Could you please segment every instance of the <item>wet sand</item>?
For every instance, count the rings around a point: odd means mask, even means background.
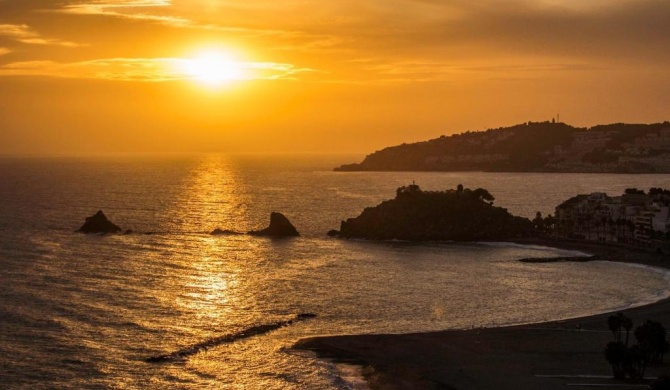
[[[612,379],[610,367],[603,357],[604,346],[613,338],[606,325],[609,313],[581,318],[537,324],[498,328],[449,331],[396,335],[368,335],[323,337],[304,339],[295,344],[295,348],[312,350],[322,357],[332,359],[337,362],[357,364],[363,367],[363,373],[372,389],[496,389],[500,390],[590,388],[645,389],[650,380],[620,381]],[[592,255],[596,258],[670,268],[670,256],[633,249],[599,244],[534,238],[513,241],[521,244],[549,246],[581,251]],[[633,319],[636,326],[647,319],[655,319],[670,329],[670,299],[665,299],[656,303],[628,310],[624,313]],[[663,365],[647,367],[646,378],[670,374],[670,365]]]

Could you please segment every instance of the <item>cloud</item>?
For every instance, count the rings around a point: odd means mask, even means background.
[[[0,66],[0,76],[41,76],[71,78],[82,78],[123,81],[152,82],[180,81],[197,80],[199,75],[190,73],[187,65],[194,59],[174,58],[113,58],[67,63],[60,63],[52,61],[29,61],[12,63]],[[227,65],[233,67],[240,72],[234,79],[241,80],[268,80],[295,79],[298,74],[317,71],[309,68],[299,68],[292,64],[269,62],[232,62]]]
[[[177,27],[189,27],[193,25],[192,21],[188,19],[176,16],[151,14],[144,12],[139,12],[139,9],[144,8],[171,7],[171,0],[109,0],[107,1],[94,1],[86,3],[63,5],[57,12],[80,15],[98,15],[130,19],[150,21]]]
[[[479,73],[488,77],[489,73],[574,71],[581,67],[600,70],[639,66],[659,68],[670,65],[670,4],[668,0],[448,0],[325,0],[321,2],[261,0],[243,1],[219,0],[40,0],[51,5],[38,6],[39,0],[0,1],[0,13],[14,4],[29,2],[37,12],[29,24],[39,28],[37,22],[49,20],[50,26],[83,26],[81,32],[95,44],[96,57],[116,56],[105,51],[106,45],[115,49],[124,41],[138,42],[126,56],[179,56],[163,42],[179,42],[173,48],[220,42],[293,63],[308,63],[311,67],[328,70],[339,78],[349,80],[407,76],[407,80],[440,80],[455,72]],[[23,37],[27,43],[57,44],[39,36]],[[366,65],[351,61],[364,57],[383,59]],[[54,58],[48,54],[24,58]],[[74,35],[80,32],[68,27],[65,31]],[[141,52],[145,48],[153,54]]]
[[[102,0],[95,1],[85,4],[79,5],[82,7],[89,7],[112,8],[121,8],[150,7],[154,7],[171,6],[171,0],[108,0],[106,1]]]
[[[0,55],[5,55],[11,52],[13,51],[7,48],[1,47],[0,48]]]
[[[390,58],[369,57],[354,59],[347,62],[358,68],[358,72],[336,80],[324,80],[324,82],[333,82],[351,84],[360,84],[379,85],[433,82],[446,82],[476,79],[493,79],[498,78],[524,80],[551,77],[551,73],[568,73],[598,71],[599,67],[587,62],[566,62],[560,58],[538,57],[513,58],[496,61],[493,65],[490,61],[473,58],[459,59],[417,58],[397,60]]]
[[[387,0],[366,2],[356,14],[358,18],[343,25],[320,25],[306,31],[312,33],[331,34],[342,41],[348,55],[338,73],[344,83],[364,80],[369,83],[397,83],[447,81],[463,78],[491,79],[495,78],[518,79],[537,79],[541,77],[579,77],[578,72],[602,73],[616,69],[630,71],[641,66],[646,70],[667,68],[670,64],[670,8],[669,0],[536,0]],[[347,75],[340,70],[348,68]]]
[[[271,34],[278,38],[282,38],[289,41],[297,41],[295,42],[273,47],[274,50],[287,51],[294,51],[298,50],[312,53],[341,52],[348,52],[352,50],[346,48],[347,41],[343,38],[332,35],[328,36],[311,36],[307,34],[301,34],[296,32],[292,33],[281,31],[267,32],[266,30],[265,34]]]
[[[226,33],[228,37],[239,37],[244,39],[277,40],[273,42],[273,49],[286,51],[299,50],[317,53],[342,50],[336,48],[344,43],[343,39],[333,34],[314,34],[298,29],[288,29],[280,28],[271,22],[262,28],[253,20],[236,20],[237,26],[228,26],[215,23],[198,21],[174,14],[176,11],[170,0],[120,0],[114,1],[108,0],[106,1],[90,1],[86,3],[63,5],[52,11],[74,15],[103,16],[129,20],[154,23],[170,27],[215,32]],[[149,8],[157,9],[151,13],[145,11]],[[191,10],[198,5],[192,5],[188,10]],[[247,27],[243,25],[251,25],[254,27]],[[157,13],[159,9],[163,13]]]
[[[0,36],[8,37],[22,43],[40,45],[55,45],[69,47],[77,47],[82,45],[72,42],[49,38],[45,38],[33,30],[28,25],[22,24],[0,24]]]
[[[82,15],[99,15],[130,19],[139,20],[150,21],[177,27],[188,27],[193,24],[191,20],[185,18],[174,16],[150,14],[143,12],[137,12],[139,8],[144,8],[167,7],[171,6],[171,0],[119,0],[117,1],[100,1],[78,4],[64,5],[59,11],[63,13]]]
[[[66,5],[65,9],[71,10],[75,13],[103,13],[110,9],[144,8],[163,7],[171,6],[171,0],[109,0],[107,1],[93,1],[86,3]]]
[[[518,0],[513,1],[485,0],[472,1],[454,0],[404,0],[405,5],[416,11],[392,26],[394,30],[370,28],[367,33],[359,34],[359,39],[371,45],[380,40],[386,40],[388,49],[413,52],[443,50],[451,50],[450,55],[457,51],[465,56],[477,55],[481,57],[502,55],[508,57],[524,54],[571,57],[632,60],[636,59],[663,58],[668,59],[667,48],[670,43],[670,3],[666,0],[619,0],[582,2],[574,0],[552,1],[540,1]],[[380,26],[388,15],[378,14],[367,22],[372,26]],[[428,8],[409,6],[418,2]]]

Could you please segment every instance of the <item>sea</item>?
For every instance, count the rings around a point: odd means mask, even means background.
[[[446,243],[372,242],[331,238],[325,233],[368,207],[394,197],[396,188],[416,182],[424,190],[445,190],[458,186],[487,188],[496,199],[495,204],[524,217],[552,213],[556,205],[577,194],[595,192],[622,193],[625,188],[670,187],[669,175],[571,174],[456,172],[442,173],[392,172],[332,172],[334,166],[360,160],[361,156],[203,155],[195,156],[149,156],[0,158],[0,389],[364,389],[366,385],[351,368],[316,358],[313,354],[291,348],[300,338],[344,334],[401,333],[502,326],[562,319],[624,309],[670,296],[670,274],[665,270],[604,261],[577,263],[522,263],[519,258],[584,255],[554,248],[497,243]],[[158,364],[145,362],[148,357],[167,354],[256,326],[291,319],[300,312],[319,315],[261,335],[215,345],[183,358]],[[273,210],[285,214],[302,234],[299,238],[273,239],[243,235],[210,236],[214,228],[244,231],[266,227]],[[98,209],[132,235],[86,235],[73,232]]]

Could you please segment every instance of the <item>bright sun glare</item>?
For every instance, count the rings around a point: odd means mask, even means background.
[[[195,80],[211,86],[218,86],[229,81],[242,79],[244,76],[244,71],[241,63],[234,61],[223,53],[219,52],[206,52],[196,57],[185,61],[184,69],[187,74]]]

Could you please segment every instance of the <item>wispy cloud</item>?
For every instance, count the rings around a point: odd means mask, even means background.
[[[0,48],[0,55],[5,55],[11,52],[11,50],[7,48],[1,47]]]
[[[426,55],[433,53],[444,58],[460,57],[465,58],[487,57],[493,60],[531,55],[563,56],[567,61],[574,59],[589,59],[654,62],[659,60],[666,62],[670,57],[666,49],[670,41],[670,24],[666,23],[670,15],[670,2],[666,0],[624,0],[594,1],[565,0],[557,1],[519,0],[510,1],[490,0],[410,0],[424,4],[428,8],[410,7],[407,0],[408,8],[415,10],[415,14],[409,13],[390,29],[388,15],[379,13],[370,16],[368,26],[379,26],[365,31],[358,30],[357,39],[369,51],[391,55],[395,53],[408,53]]]
[[[112,8],[122,8],[153,7],[170,6],[172,2],[168,0],[103,0],[99,0],[97,1],[93,1],[80,5],[82,7],[89,7]]]
[[[306,33],[292,33],[284,31],[270,31],[264,33],[273,35],[277,37],[282,37],[291,40],[298,41],[295,43],[290,43],[274,47],[273,50],[289,51],[293,51],[297,50],[315,53],[349,52],[352,49],[346,49],[345,45],[348,39],[331,35],[322,35],[320,36],[310,35]]]
[[[418,59],[398,61],[387,61],[377,58],[363,58],[349,62],[359,64],[361,70],[366,72],[368,82],[375,83],[395,84],[402,83],[452,81],[461,79],[465,76],[471,78],[512,77],[518,78],[520,73],[524,79],[536,78],[551,72],[569,72],[594,70],[598,68],[585,63],[565,63],[558,59],[553,60],[545,58],[526,59],[521,62],[502,63],[494,65],[482,64],[472,60],[460,61],[444,61],[424,59]]]
[[[200,76],[188,71],[188,64],[193,59],[175,58],[113,58],[67,63],[61,63],[50,61],[32,61],[12,63],[0,66],[0,76],[42,76],[72,78],[81,78],[124,81],[149,82],[158,82],[196,80]],[[298,74],[317,71],[313,69],[297,67],[293,64],[269,62],[230,62],[228,66],[233,67],[240,72],[230,79],[245,80],[267,80],[296,79]]]
[[[165,7],[171,6],[171,0],[110,0],[104,1],[90,1],[86,3],[66,5],[65,8],[71,10],[75,13],[103,13],[111,9],[125,9],[142,8]]]
[[[51,38],[45,38],[25,24],[0,24],[0,36],[8,37],[22,43],[40,45],[55,45],[69,47],[77,47],[83,45],[72,42]]]
[[[171,0],[121,0],[117,1],[98,1],[80,4],[65,5],[59,12],[82,15],[99,15],[130,19],[150,21],[177,27],[188,27],[193,25],[192,21],[188,19],[176,16],[164,15],[160,15],[143,12],[139,12],[139,9],[144,8],[167,7],[171,6]]]
[[[105,16],[124,19],[151,22],[177,28],[211,31],[226,33],[248,38],[272,38],[281,39],[285,43],[275,44],[274,50],[303,50],[313,52],[333,51],[335,47],[344,43],[343,39],[332,34],[309,33],[297,30],[289,30],[278,28],[266,28],[231,26],[209,23],[203,23],[181,16],[171,14],[172,2],[168,0],[124,0],[108,1],[90,1],[86,3],[64,5],[55,12],[79,15],[90,15]],[[154,12],[147,12],[148,8],[155,8]]]

